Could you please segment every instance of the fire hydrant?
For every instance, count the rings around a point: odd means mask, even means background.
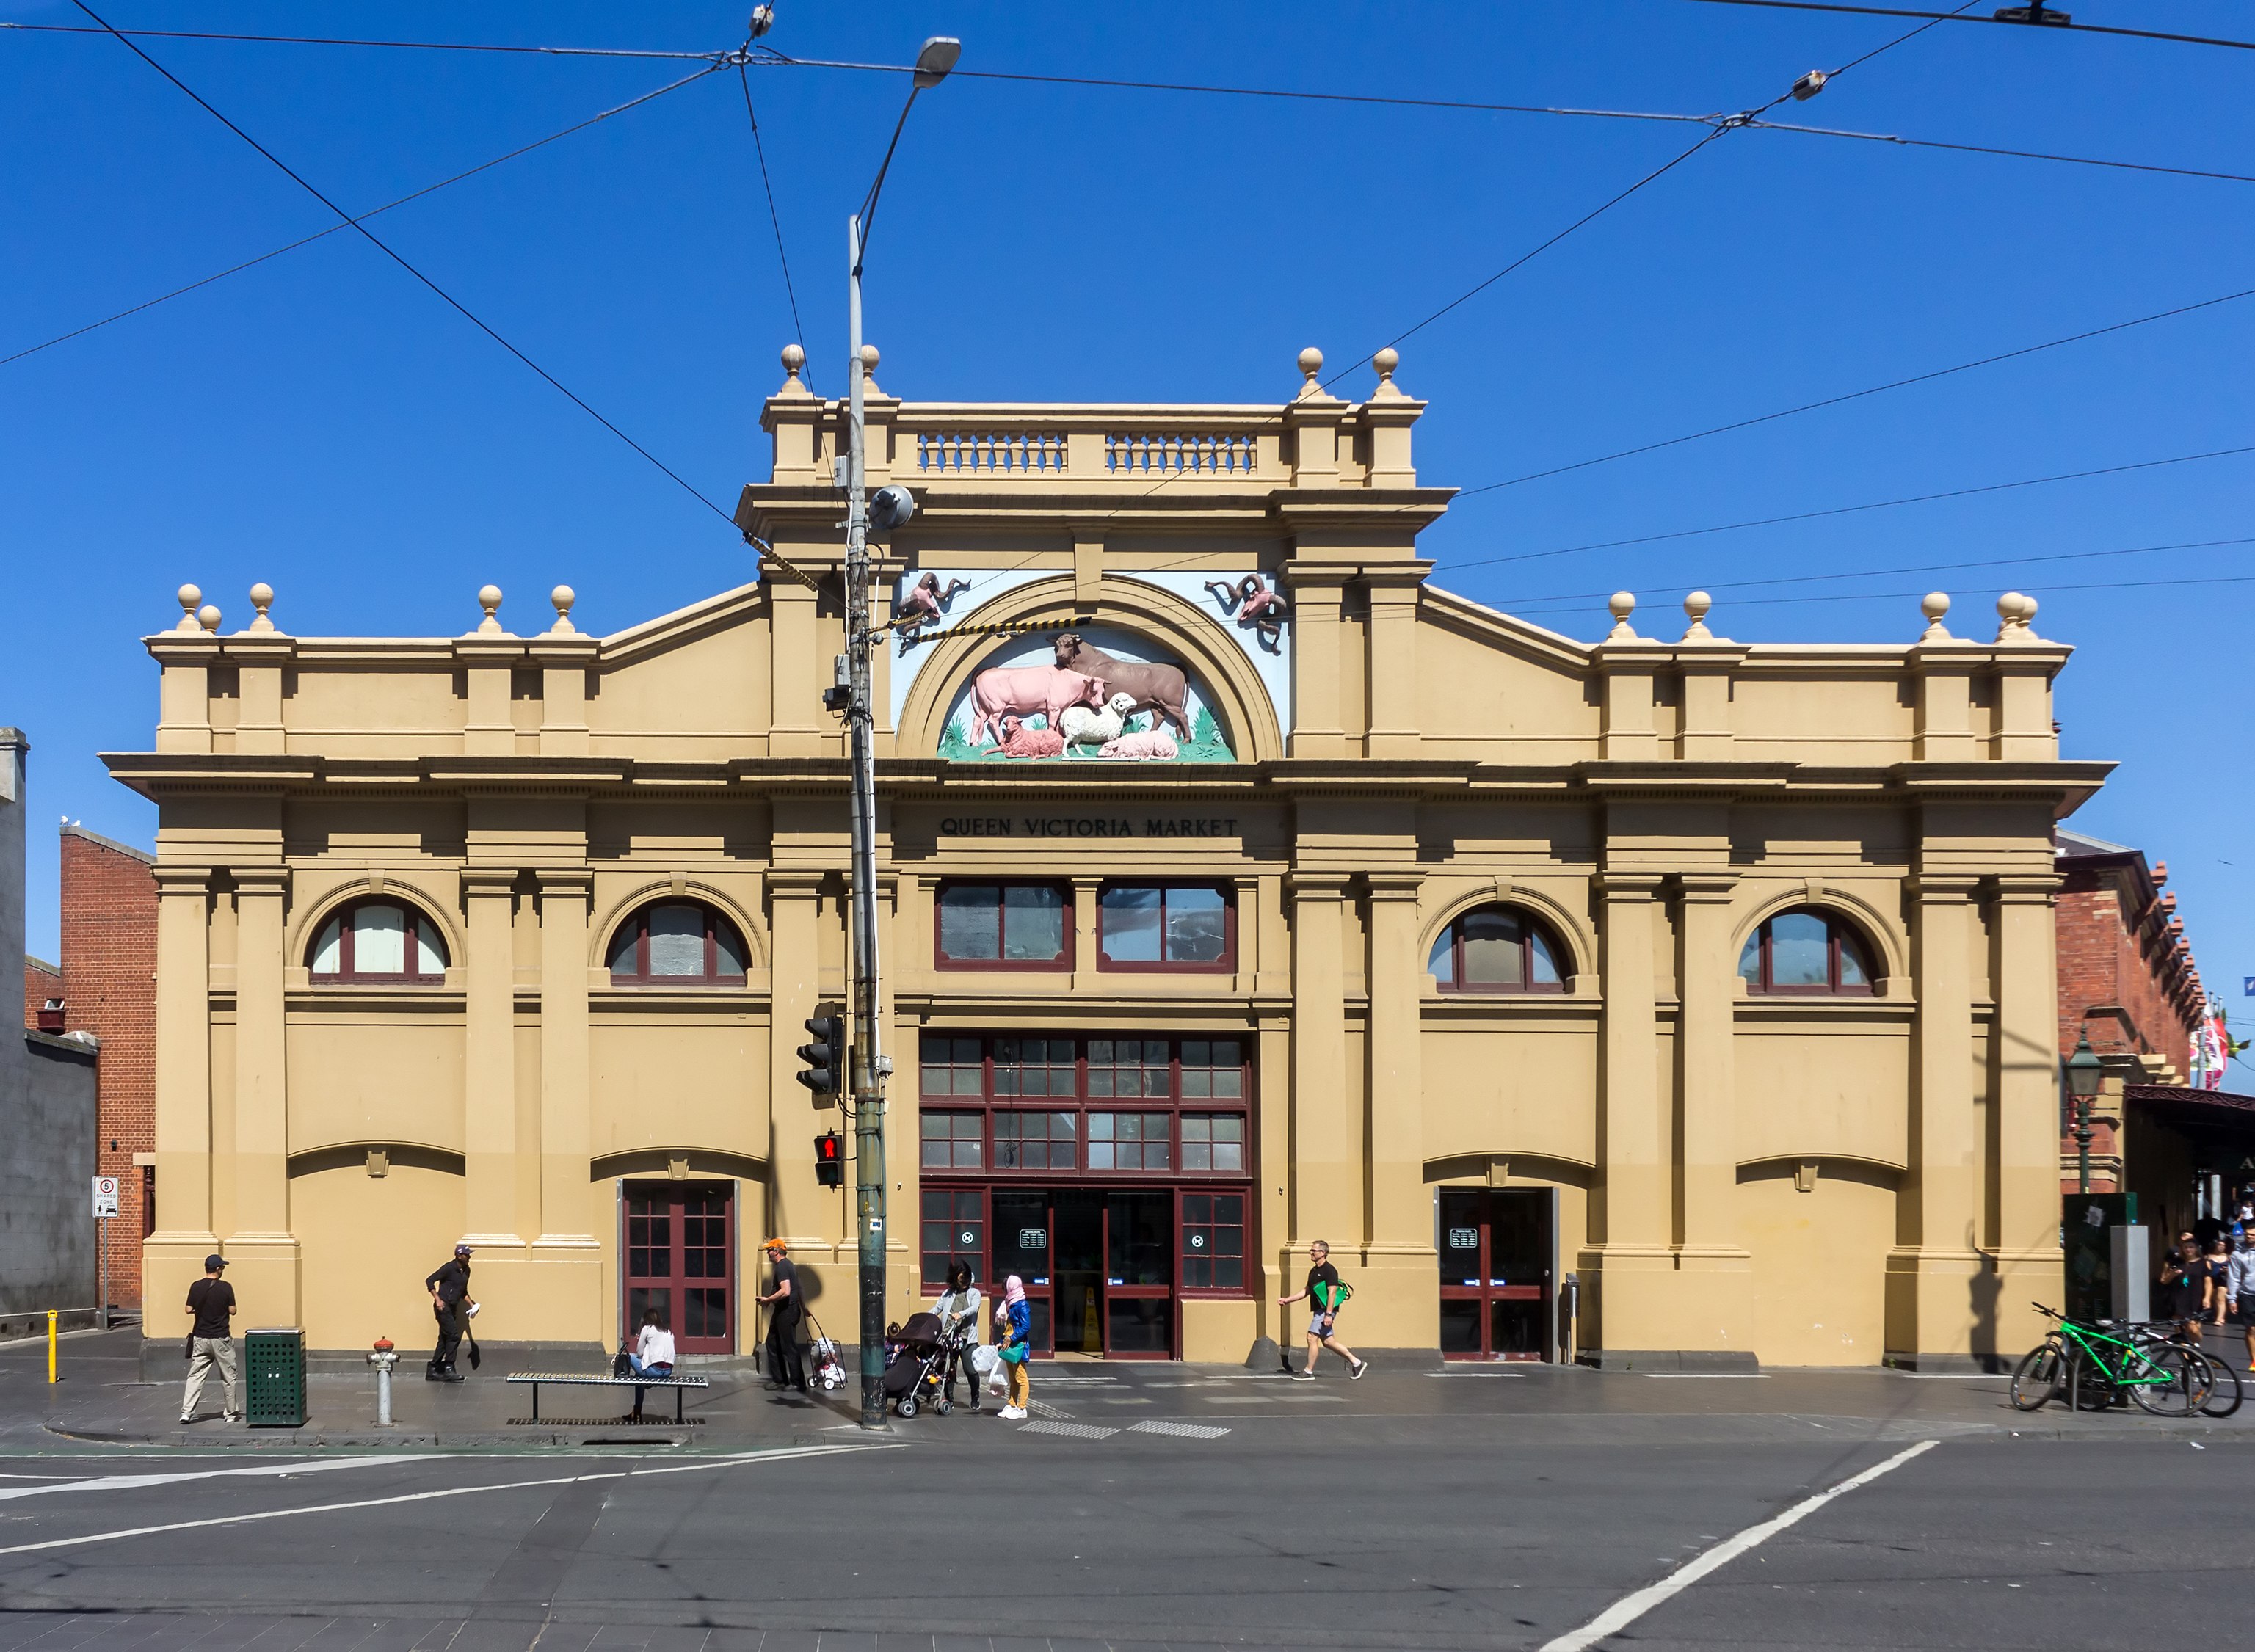
[[[398,1357],[389,1337],[379,1337],[373,1345],[374,1350],[369,1356],[369,1362],[376,1369],[377,1379],[377,1425],[390,1427],[392,1424],[391,1400],[391,1375]]]

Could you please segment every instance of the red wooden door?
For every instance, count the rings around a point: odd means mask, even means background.
[[[630,1342],[650,1309],[658,1311],[661,1323],[672,1332],[680,1354],[734,1353],[734,1239],[731,1183],[629,1182],[626,1187],[626,1252],[622,1277],[626,1292],[627,1336]]]

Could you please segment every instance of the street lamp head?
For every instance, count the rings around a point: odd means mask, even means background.
[[[2076,1051],[2065,1065],[2069,1093],[2079,1101],[2088,1101],[2097,1095],[2103,1078],[2103,1062],[2089,1045],[2087,1032],[2080,1035]]]
[[[917,91],[935,86],[949,74],[960,56],[961,40],[952,37],[931,37],[924,42],[919,51],[915,66],[914,85]]]

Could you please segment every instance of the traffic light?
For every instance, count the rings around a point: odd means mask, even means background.
[[[845,1025],[843,1018],[834,1015],[819,1015],[804,1019],[804,1025],[813,1040],[797,1047],[797,1054],[806,1067],[796,1075],[799,1082],[818,1096],[835,1096],[843,1088],[840,1078],[845,1054]]]
[[[817,1180],[820,1186],[836,1188],[843,1186],[842,1138],[834,1130],[818,1136],[815,1140]]]

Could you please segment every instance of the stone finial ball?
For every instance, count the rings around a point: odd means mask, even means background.
[[[1688,618],[1696,623],[1703,620],[1712,606],[1712,597],[1705,591],[1695,591],[1687,594],[1683,600],[1683,609]]]
[[[207,632],[216,633],[221,622],[222,616],[220,608],[214,605],[206,605],[198,611],[196,617],[199,622]]]
[[[255,607],[263,610],[272,604],[275,594],[270,585],[263,581],[253,584],[247,594]]]
[[[873,374],[880,364],[881,358],[879,351],[874,344],[866,343],[861,346],[861,358],[865,374]]]
[[[481,607],[490,612],[498,609],[503,599],[503,592],[496,584],[488,584],[481,587],[477,594],[477,599]]]
[[[1607,608],[1616,620],[1626,621],[1633,612],[1636,606],[1636,598],[1633,593],[1624,590],[1617,592],[1608,599]]]
[[[575,593],[572,587],[565,584],[559,584],[551,590],[551,599],[552,605],[559,613],[568,613],[576,600]]]
[[[797,376],[804,364],[805,352],[797,342],[785,344],[781,352],[781,361],[788,374]]]
[[[1311,346],[1302,350],[1297,356],[1297,367],[1308,379],[1314,379],[1324,366],[1324,358],[1321,351]]]
[[[1389,346],[1377,352],[1373,358],[1373,365],[1382,378],[1391,378],[1399,365],[1399,353]]]
[[[1939,624],[1948,614],[1952,606],[1950,598],[1948,593],[1937,591],[1928,593],[1921,601],[1921,612],[1932,623]]]
[[[2039,606],[2035,599],[2018,592],[2007,592],[1998,599],[1997,611],[2001,620],[2007,624],[2027,625],[2033,620]]]
[[[185,584],[178,589],[177,598],[184,612],[193,612],[201,602],[202,593],[200,587],[193,584]]]

